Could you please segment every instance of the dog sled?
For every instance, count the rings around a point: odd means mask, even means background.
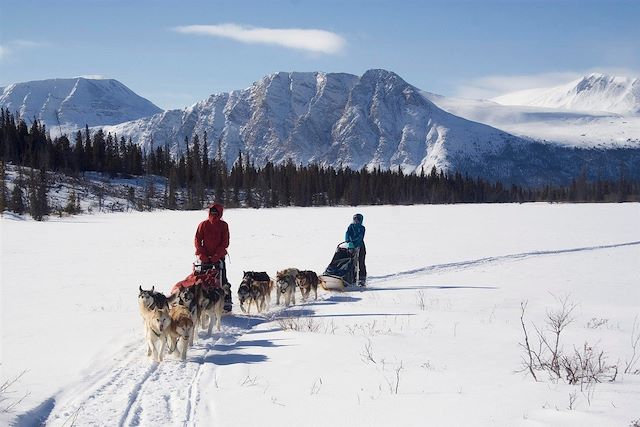
[[[347,242],[341,242],[336,248],[336,250],[330,263],[323,273],[319,278],[321,279],[321,286],[326,290],[343,290],[347,287],[355,284],[355,279],[356,275],[354,257],[352,251],[351,251],[343,245]]]
[[[204,264],[199,262],[194,263],[192,273],[184,279],[178,282],[172,287],[171,294],[176,293],[181,288],[187,288],[199,284],[206,288],[211,288],[216,287],[222,288],[222,277],[221,270],[214,264]]]

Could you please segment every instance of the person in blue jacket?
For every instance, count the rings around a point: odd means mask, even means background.
[[[345,234],[345,240],[348,245],[348,248],[353,252],[357,277],[355,277],[359,286],[365,286],[367,273],[365,264],[366,250],[364,239],[366,228],[362,225],[363,221],[363,214],[358,213],[353,216],[353,222],[349,225]]]

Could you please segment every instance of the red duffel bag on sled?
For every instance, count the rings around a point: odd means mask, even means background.
[[[183,280],[176,283],[171,290],[171,294],[178,292],[180,288],[190,287],[195,285],[201,283],[203,287],[222,287],[220,270],[216,269],[214,264],[193,264],[193,272]]]

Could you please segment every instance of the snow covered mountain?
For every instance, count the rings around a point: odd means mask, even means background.
[[[576,111],[564,109],[514,105],[505,105],[485,99],[467,99],[447,97],[424,91],[424,95],[439,107],[452,114],[495,127],[516,135],[583,149],[605,149],[640,148],[640,115],[634,116],[603,112]]]
[[[4,88],[0,96],[0,105],[12,112],[16,112],[27,120],[31,120],[35,117],[41,121],[55,134],[66,132],[89,125],[90,126],[111,125],[155,114],[162,110],[146,99],[141,97],[116,80],[110,79],[91,79],[79,77],[68,79],[53,79],[12,84]]]
[[[1,105],[27,118],[35,117],[43,121],[54,135],[60,132],[70,133],[86,124],[129,138],[145,148],[168,146],[174,154],[186,151],[184,141],[207,135],[210,157],[216,154],[218,143],[228,165],[234,164],[240,151],[257,165],[262,165],[268,160],[279,163],[292,159],[296,164],[317,164],[337,167],[399,169],[406,173],[432,170],[459,171],[467,174],[510,183],[536,185],[565,183],[586,168],[601,177],[619,177],[620,162],[629,171],[640,171],[640,143],[635,128],[627,129],[627,119],[611,113],[591,114],[588,119],[565,111],[561,114],[524,110],[535,107],[519,107],[514,116],[514,108],[487,101],[474,104],[451,102],[446,98],[426,93],[406,82],[395,73],[383,70],[369,70],[361,76],[341,73],[306,72],[280,72],[266,76],[246,89],[213,95],[185,109],[163,111],[115,80],[57,79],[15,84],[5,88],[0,99]],[[596,143],[589,132],[587,144],[572,144],[580,148],[607,148],[606,152],[571,149],[555,132],[547,137],[537,132],[519,132],[519,125],[534,120],[534,129],[553,129],[551,124],[574,120],[574,130],[586,138],[584,129],[591,125],[600,130],[603,120],[611,121],[619,134],[612,145]],[[613,116],[625,122],[616,126]]]
[[[298,164],[317,163],[323,165],[393,169],[400,168],[406,173],[423,170],[427,173],[433,167],[448,171],[457,171],[509,183],[530,184],[563,183],[580,172],[587,163],[606,175],[618,176],[621,155],[624,162],[635,162],[640,156],[640,150],[627,157],[619,153],[608,157],[583,150],[579,151],[522,137],[448,113],[429,100],[424,92],[406,82],[395,73],[383,70],[369,70],[361,76],[338,73],[277,73],[268,75],[245,90],[216,94],[186,109],[166,111],[153,116],[113,126],[105,127],[105,131],[131,138],[148,150],[153,146],[169,146],[173,153],[185,152],[184,139],[191,141],[196,135],[202,139],[206,131],[211,155],[216,152],[218,142],[228,164],[233,164],[240,150],[259,166],[268,160],[278,163],[291,159]]]
[[[184,140],[207,133],[211,154],[215,153],[218,140],[229,165],[234,162],[240,150],[258,164],[262,164],[268,159],[274,162],[283,162],[290,158],[297,163],[358,167],[401,168],[405,173],[423,169],[427,172],[434,166],[446,170],[461,169],[473,174],[505,177],[511,173],[485,161],[488,156],[498,156],[508,146],[525,148],[531,142],[494,128],[457,117],[442,110],[422,95],[421,91],[406,82],[394,73],[383,70],[369,70],[361,76],[337,73],[276,73],[265,77],[245,90],[216,94],[186,109],[166,111],[147,118],[105,128],[105,130],[129,137],[146,147],[169,144],[173,152],[184,151]]]
[[[491,99],[498,103],[508,105],[517,105],[565,109],[583,111],[604,111],[622,114],[640,114],[640,79],[634,79],[594,73],[558,87],[525,90],[507,94]]]

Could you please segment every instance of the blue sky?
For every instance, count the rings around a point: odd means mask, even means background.
[[[487,97],[514,90],[564,83],[584,73],[596,71],[635,77],[640,76],[640,0],[617,0],[405,1],[315,0],[209,1],[91,0],[0,0],[0,86],[22,81],[85,75],[96,75],[116,79],[163,108],[182,108],[217,92],[244,88],[267,74],[278,71],[309,71],[346,72],[360,75],[369,68],[384,68],[395,72],[409,82],[428,91],[450,96]]]

